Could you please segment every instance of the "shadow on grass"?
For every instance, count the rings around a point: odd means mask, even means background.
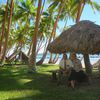
[[[65,99],[72,100],[99,100],[100,98],[100,87],[98,88],[97,86],[97,89],[93,88],[94,89],[89,88],[83,89],[71,90],[73,89],[63,86],[65,85],[59,86],[58,86],[54,83],[52,83],[50,79],[50,75],[43,73],[43,74],[40,72],[32,74],[28,74],[27,71],[27,69],[23,68],[18,68],[20,69],[14,68],[15,69],[9,68],[3,68],[5,69],[0,69],[0,91],[6,91],[4,92],[8,91],[17,90],[17,91],[26,90],[32,91],[32,94],[28,95],[27,95],[20,97],[15,98],[11,97],[5,100],[67,100]],[[31,81],[24,82],[20,82],[17,80],[21,80],[22,79],[27,79]],[[35,90],[39,91],[39,93],[35,93]],[[48,67],[48,65],[45,66]],[[23,93],[24,95],[24,92]]]
[[[40,86],[40,81],[42,84],[43,82],[44,81],[49,81],[48,78],[49,80],[49,76],[45,74],[35,73],[31,74],[27,73],[27,70],[22,68],[23,69],[19,68],[18,69],[16,68],[13,69],[9,68],[2,68],[4,69],[0,69],[0,91],[5,91],[14,90],[18,90],[31,89],[32,87],[33,85],[33,87],[38,86],[38,83]],[[19,79],[24,79],[22,80],[26,79],[27,81],[27,79],[31,81],[30,83],[32,83],[28,85],[28,82],[23,82],[21,83],[17,80],[21,80]],[[41,81],[42,79],[42,82]]]
[[[40,72],[32,74],[28,74],[27,71],[27,69],[21,68],[14,68],[6,67],[1,69],[0,70],[0,89],[1,93],[3,91],[7,92],[8,90],[8,92],[16,90],[18,91],[25,90],[33,91],[33,95],[19,98],[19,97],[15,99],[12,97],[9,99],[7,100],[32,100],[30,99],[34,100],[32,99],[39,100],[47,100],[48,96],[47,98],[46,94],[49,95],[51,94],[53,89],[55,88],[56,84],[53,84],[50,79],[50,75],[45,74],[41,74]],[[23,80],[26,79],[27,81],[27,79],[31,81],[28,82],[22,82],[22,83],[17,80]],[[40,91],[40,94],[36,93],[38,94],[34,93],[34,90]],[[47,65],[46,67],[48,67]]]
[[[43,64],[42,67],[54,66],[54,64]]]

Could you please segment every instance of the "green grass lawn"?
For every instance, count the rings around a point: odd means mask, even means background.
[[[51,75],[50,70],[53,70],[58,68],[58,66],[54,65],[46,65],[38,66],[38,72],[33,74],[31,74],[27,73],[27,66],[23,65],[22,67],[20,64],[20,67],[12,66],[0,68],[0,100],[100,100],[100,81],[94,81],[90,84],[92,85],[81,86],[75,89],[74,90],[70,88],[65,85],[56,86],[58,85],[56,83],[51,81]]]

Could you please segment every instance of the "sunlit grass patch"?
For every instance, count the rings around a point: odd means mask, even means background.
[[[52,82],[51,79],[51,72],[49,71],[55,70],[59,68],[58,65],[51,65],[49,64],[45,65],[37,66],[38,68],[36,73],[32,74],[28,73],[28,65],[24,66],[17,66],[19,67],[13,66],[9,66],[2,68],[0,68],[0,100],[99,100],[100,98],[100,84],[98,83],[99,81],[97,80],[92,84],[84,86],[81,86],[75,89],[74,90],[68,87],[67,84],[61,85],[59,86],[58,87],[56,82]],[[98,71],[96,72],[97,71],[93,72],[93,78],[95,78],[97,74],[98,76]]]
[[[12,100],[18,98],[23,98],[29,96],[38,95],[42,93],[38,90],[11,90],[9,91],[4,91],[0,92],[0,100],[7,100],[11,99]]]

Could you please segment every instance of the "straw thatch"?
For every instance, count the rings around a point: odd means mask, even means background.
[[[100,51],[100,26],[95,24],[95,23],[92,22],[87,20],[83,20],[85,21],[80,21],[80,22],[72,26],[72,27],[65,31],[58,37],[48,46],[48,50],[53,53],[62,53],[70,51],[70,52],[74,52],[86,54],[92,54],[99,53]]]

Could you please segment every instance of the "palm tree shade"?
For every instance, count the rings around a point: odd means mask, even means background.
[[[80,53],[84,54],[84,61],[86,69],[86,72],[90,74],[92,73],[91,66],[89,58],[89,55],[87,54],[95,54],[100,53],[100,26],[93,23],[93,22],[85,20],[86,21],[81,21],[74,25],[72,27],[65,31],[50,44],[49,43],[48,49],[50,52],[55,53],[64,53],[70,51],[68,52],[73,52]]]
[[[95,54],[100,52],[100,44],[99,46],[100,42],[100,26],[95,24],[95,23],[92,22],[87,20],[83,20],[85,21],[80,21],[80,22],[72,26],[72,27],[65,31],[58,37],[48,46],[48,50],[53,53],[62,53],[70,51],[71,52],[75,52],[85,54]]]

